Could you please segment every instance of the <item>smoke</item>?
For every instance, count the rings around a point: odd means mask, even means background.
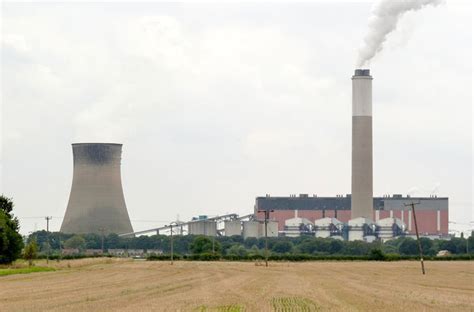
[[[416,196],[414,195],[419,194],[420,190],[419,187],[413,186],[415,187],[411,187],[408,191],[407,194],[411,196]]]
[[[441,4],[444,0],[380,0],[374,4],[372,11],[372,15],[369,20],[369,28],[362,45],[359,50],[357,62],[358,68],[368,64],[375,55],[383,49],[383,43],[386,41],[387,35],[396,29],[399,20],[406,12],[419,10],[426,6],[431,5],[435,6]]]
[[[441,184],[440,182],[436,182],[433,188],[431,189],[430,194],[433,195],[437,195],[439,192]]]
[[[438,195],[441,185],[441,183],[440,182],[436,182],[432,188],[428,188],[424,187],[416,186],[411,187],[407,192],[408,195],[413,196],[420,196],[424,194],[431,195]]]

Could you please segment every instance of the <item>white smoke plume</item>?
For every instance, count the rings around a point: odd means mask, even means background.
[[[439,192],[441,184],[440,182],[436,182],[433,188],[431,189],[430,194],[431,195],[437,195]]]
[[[357,62],[358,68],[368,64],[375,55],[382,50],[384,41],[386,41],[387,35],[396,29],[399,20],[405,12],[419,10],[426,6],[431,5],[436,6],[442,3],[444,0],[379,0],[374,5],[372,9],[372,15],[369,19],[369,28],[359,52]]]

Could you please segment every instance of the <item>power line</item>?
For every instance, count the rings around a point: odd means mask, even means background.
[[[171,221],[169,220],[149,220],[135,219],[131,219],[132,222],[136,222],[151,223],[167,223]],[[43,216],[15,216],[19,219],[42,219],[45,217]],[[58,219],[64,219],[64,217],[54,216],[52,216],[53,218]]]
[[[31,216],[25,217],[15,216],[19,219],[42,219],[45,217],[43,216]],[[63,219],[63,217],[53,216],[50,217],[52,218],[54,217],[56,219]]]

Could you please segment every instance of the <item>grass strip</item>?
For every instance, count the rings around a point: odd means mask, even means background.
[[[25,268],[14,268],[0,269],[0,276],[4,276],[18,274],[25,274],[38,272],[42,272],[55,271],[55,269],[50,267],[29,267]]]

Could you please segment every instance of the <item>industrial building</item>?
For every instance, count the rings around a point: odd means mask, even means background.
[[[348,241],[363,240],[369,242],[375,241],[376,237],[375,235],[376,231],[376,226],[374,222],[369,218],[360,217],[349,220],[347,223],[348,231],[347,230],[348,236]]]
[[[335,218],[326,217],[321,219],[315,220],[314,224],[315,236],[322,238],[336,238],[343,239],[343,233],[344,223]]]
[[[448,236],[449,210],[448,198],[437,198],[436,196],[412,198],[408,196],[404,197],[399,193],[392,196],[373,197],[372,90],[372,77],[369,69],[356,69],[352,78],[352,152],[351,193],[345,196],[327,197],[309,196],[308,194],[292,195],[288,197],[272,197],[268,194],[264,197],[257,197],[254,209],[255,217],[262,219],[265,215],[265,211],[269,212],[269,219],[278,222],[279,233],[288,236],[297,236],[304,235],[310,232],[319,237],[341,236],[349,240],[363,240],[370,241],[377,237],[383,240],[406,234],[411,235],[415,234],[414,218],[411,210],[404,205],[413,202],[420,202],[416,207],[417,222],[419,233],[425,236]]]
[[[284,231],[280,232],[285,236],[290,237],[297,237],[303,235],[311,235],[313,234],[314,224],[309,219],[296,216],[296,212],[294,216],[296,217],[285,220],[285,224]]]
[[[377,232],[376,234],[379,239],[383,241],[391,239],[391,238],[405,234],[406,224],[397,218],[385,218],[377,221],[376,224]]]
[[[210,220],[197,220],[188,224],[188,233],[192,235],[194,235],[217,236],[217,226],[216,221]]]
[[[368,224],[372,223],[376,223],[386,218],[394,218],[399,219],[398,224],[404,223],[406,226],[405,230],[408,235],[415,235],[414,221],[410,207],[405,206],[406,203],[419,202],[416,206],[416,212],[419,234],[426,236],[444,236],[448,235],[449,212],[449,201],[447,197],[438,197],[434,196],[426,197],[417,197],[403,196],[399,193],[392,196],[375,197],[372,202],[374,207],[371,214],[367,219]],[[351,195],[331,197],[319,197],[315,195],[301,194],[299,196],[275,197],[268,195],[264,197],[257,197],[255,203],[254,212],[258,219],[264,218],[264,213],[258,211],[269,210],[269,219],[278,223],[278,228],[279,232],[284,233],[286,226],[286,221],[296,217],[308,219],[317,226],[317,220],[325,218],[334,218],[343,223],[348,223],[352,218],[351,210],[352,206]]]
[[[250,214],[242,216],[235,214],[225,214],[227,215],[214,216],[200,215],[187,222],[178,221],[174,222],[172,227],[173,235],[190,235],[219,236],[242,236],[245,238],[260,238],[265,237],[265,228],[267,237],[278,237],[280,233],[278,229],[278,222],[268,219],[265,227],[265,219],[256,219],[254,214]],[[154,234],[158,235],[163,234],[171,235],[171,225],[166,225],[161,227],[140,231],[120,234],[119,236],[125,236],[149,234]]]
[[[416,213],[419,235],[430,237],[448,236],[449,202],[448,197],[413,197],[397,194],[380,197],[373,197],[373,175],[372,82],[373,78],[369,69],[356,69],[352,78],[352,149],[351,194],[332,197],[319,197],[315,195],[302,194],[285,197],[273,197],[269,195],[256,198],[253,214],[242,217],[232,214],[210,218],[198,218],[185,224],[189,234],[206,235],[223,235],[228,236],[241,235],[245,238],[252,237],[263,237],[267,222],[267,236],[279,236],[296,237],[304,235],[310,235],[318,237],[330,237],[338,239],[372,241],[377,238],[387,240],[400,235],[415,235],[415,228],[412,210],[405,205],[417,201]],[[141,232],[146,233],[168,229],[163,227]],[[218,227],[216,222],[224,223],[223,227]],[[265,212],[269,213],[266,221]]]
[[[74,164],[73,169],[73,180],[69,200],[60,231],[64,233],[75,233],[79,234],[90,233],[115,233],[120,234],[133,232],[124,198],[121,179],[121,164],[122,144],[102,143],[72,143]]]

